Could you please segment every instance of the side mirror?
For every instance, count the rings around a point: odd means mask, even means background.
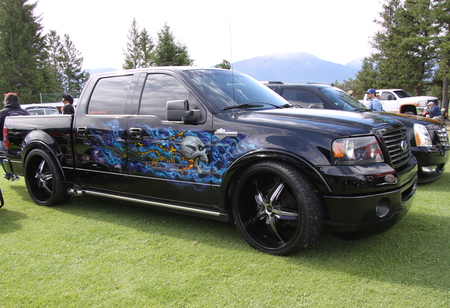
[[[200,110],[189,110],[189,104],[187,100],[175,100],[171,101],[167,101],[166,106],[167,121],[182,121],[185,123],[195,123],[198,121],[200,114]]]

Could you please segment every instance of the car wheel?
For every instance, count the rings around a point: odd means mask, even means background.
[[[30,152],[25,161],[25,180],[28,192],[31,197],[36,204],[44,206],[52,206],[65,203],[69,200],[70,196],[67,192],[67,187],[63,180],[61,172],[54,160],[48,153],[40,149],[35,149]]]
[[[305,248],[317,239],[323,227],[323,207],[319,198],[317,190],[314,186],[301,172],[289,165],[281,162],[268,161],[254,164],[243,172],[239,177],[233,199],[233,216],[235,224],[245,240],[253,247],[263,252],[275,255],[288,255]]]

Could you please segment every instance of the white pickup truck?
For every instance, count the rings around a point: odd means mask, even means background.
[[[404,113],[417,115],[421,115],[424,111],[428,102],[433,101],[439,106],[439,101],[437,97],[427,96],[414,96],[406,91],[402,89],[377,89],[377,94],[383,107],[384,111],[391,112]],[[365,94],[363,102],[367,106],[369,102],[367,98],[367,94]]]

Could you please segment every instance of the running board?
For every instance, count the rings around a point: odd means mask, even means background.
[[[164,209],[169,209],[178,211],[194,213],[195,214],[211,216],[218,220],[227,221],[229,220],[229,216],[226,214],[218,211],[201,209],[181,206],[166,203],[150,201],[145,200],[141,199],[121,196],[104,193],[88,190],[83,189],[69,188],[67,191],[69,195],[78,196],[85,194],[89,195],[93,195],[120,200],[134,202],[142,204],[160,207]]]

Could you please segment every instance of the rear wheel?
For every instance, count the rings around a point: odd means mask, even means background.
[[[323,208],[316,188],[301,172],[289,165],[281,162],[266,161],[254,164],[243,172],[239,179],[233,199],[233,215],[236,226],[246,241],[253,247],[266,253],[277,255],[289,255],[306,247],[317,239],[323,227]]]
[[[30,196],[36,204],[44,206],[52,206],[65,203],[69,200],[70,196],[67,192],[67,187],[64,182],[61,172],[54,160],[48,153],[41,149],[33,149],[28,155],[25,161],[25,182]]]

